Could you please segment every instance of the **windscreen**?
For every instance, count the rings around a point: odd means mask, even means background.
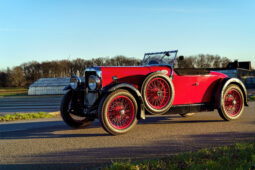
[[[169,51],[167,52],[150,53],[146,53],[144,57],[143,64],[144,65],[173,65],[174,63],[175,58],[177,54],[177,51]]]

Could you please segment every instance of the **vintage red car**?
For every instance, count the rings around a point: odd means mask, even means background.
[[[68,91],[63,98],[61,106],[61,114],[64,121],[70,126],[76,128],[80,128],[88,126],[98,117],[104,129],[111,134],[116,135],[126,133],[134,127],[139,119],[145,119],[147,113],[154,115],[176,113],[185,116],[189,115],[194,112],[218,110],[220,116],[225,120],[231,120],[239,118],[243,112],[244,106],[248,106],[247,99],[247,92],[243,83],[238,78],[230,78],[222,73],[211,71],[204,69],[192,69],[174,68],[175,61],[183,59],[183,56],[177,57],[177,51],[170,51],[151,53],[146,53],[144,57],[142,66],[126,66],[122,67],[104,66],[90,67],[85,70],[85,80],[83,83],[80,78],[76,76],[72,76],[70,80],[70,84],[64,89]]]

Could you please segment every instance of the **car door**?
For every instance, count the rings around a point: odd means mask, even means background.
[[[209,75],[211,74],[205,75],[179,75],[175,74],[173,80],[173,82],[175,90],[175,98],[172,105],[194,104],[199,103],[207,103],[211,101],[212,99],[213,91],[218,78],[216,75]]]

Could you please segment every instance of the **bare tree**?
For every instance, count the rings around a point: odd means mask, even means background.
[[[35,61],[27,63],[25,63],[20,66],[23,71],[24,72],[27,83],[30,84],[40,78],[41,76],[40,72],[41,68],[40,65],[41,67],[40,63],[39,63]]]
[[[178,68],[195,68],[195,64],[194,66],[195,62],[194,64],[195,58],[193,57],[188,57],[183,60],[178,60],[176,61],[176,65],[174,65]]]
[[[25,75],[22,68],[20,67],[15,67],[11,70],[9,79],[11,84],[10,85],[14,87],[23,87],[27,84],[26,83]]]
[[[185,59],[181,61],[177,61],[177,64],[176,64],[178,68],[225,68],[230,61],[229,59],[225,57],[221,57],[217,55],[202,54],[198,54],[200,55],[194,56],[185,57]]]
[[[73,74],[77,74],[82,77],[84,75],[84,71],[87,67],[96,66],[130,66],[141,65],[141,60],[134,58],[129,58],[122,55],[119,55],[112,58],[106,57],[102,57],[90,60],[86,60],[79,58],[71,61],[67,60],[53,61],[46,61],[41,63],[34,61],[25,63],[19,66],[12,69],[8,69],[0,72],[0,86],[21,86],[28,85],[32,83],[38,79],[42,77],[46,78],[51,77],[65,77],[69,76]],[[225,57],[221,57],[217,55],[199,54],[200,55],[185,57],[185,60],[179,61],[177,60],[175,66],[181,68],[219,68],[226,67],[230,60]]]
[[[6,72],[2,71],[0,73],[0,87],[6,87],[7,85],[8,74]]]

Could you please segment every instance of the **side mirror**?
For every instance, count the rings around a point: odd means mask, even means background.
[[[184,56],[179,56],[178,60],[180,61],[184,60]]]

